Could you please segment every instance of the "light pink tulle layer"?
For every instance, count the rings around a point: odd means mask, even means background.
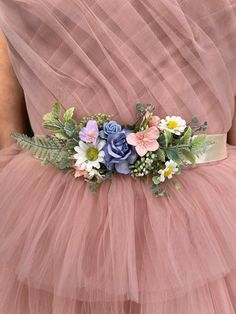
[[[24,314],[51,314],[102,313],[106,314],[137,313],[153,314],[158,313],[175,314],[194,313],[236,313],[236,231],[235,192],[236,168],[231,166],[236,164],[236,148],[228,145],[228,158],[219,162],[184,170],[179,180],[183,187],[180,191],[171,190],[172,198],[157,198],[152,195],[149,180],[135,180],[128,176],[117,176],[111,181],[104,183],[96,194],[92,194],[83,179],[75,179],[69,173],[64,174],[50,166],[42,167],[38,161],[26,152],[20,152],[16,146],[11,147],[2,151],[0,159],[2,169],[0,173],[1,198],[0,203],[0,263],[2,268],[0,282],[3,313],[16,314],[25,309]]]

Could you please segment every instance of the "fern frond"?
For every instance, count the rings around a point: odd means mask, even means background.
[[[209,150],[210,149],[211,149],[214,144],[214,142],[209,140],[204,140],[206,141],[201,144],[201,145],[194,147],[191,148],[191,151],[198,157],[202,154],[203,154]]]
[[[27,135],[18,133],[12,133],[12,138],[14,138],[23,149],[29,151],[33,155],[37,157],[45,164],[49,163],[61,169],[69,168],[71,165],[71,161],[69,160],[69,156],[67,151],[65,148],[66,146],[64,141],[59,139],[55,137],[45,136],[41,136],[28,137]]]

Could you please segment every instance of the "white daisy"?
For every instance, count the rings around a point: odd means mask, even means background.
[[[83,141],[79,141],[79,146],[75,146],[74,149],[77,153],[73,156],[76,160],[75,166],[83,164],[83,168],[88,172],[89,172],[94,168],[99,169],[100,167],[100,163],[103,163],[105,154],[103,150],[102,150],[106,142],[102,140],[93,145],[93,144],[84,143]]]
[[[165,162],[165,169],[162,169],[157,172],[161,175],[160,176],[159,178],[160,182],[164,182],[166,178],[171,179],[174,174],[179,171],[178,166],[178,164],[172,160],[170,160]]]
[[[184,131],[186,127],[186,121],[181,118],[182,117],[176,116],[166,116],[166,118],[161,120],[158,126],[160,130],[167,130],[174,134],[179,135],[184,132]]]

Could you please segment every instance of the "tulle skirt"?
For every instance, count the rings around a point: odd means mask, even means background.
[[[86,182],[79,178],[75,179],[70,173],[63,173],[51,166],[41,166],[39,161],[13,144],[0,152],[0,314],[160,314],[203,314],[207,313],[227,314],[236,313],[236,147],[228,145],[228,158],[221,161],[198,165],[190,169],[183,170],[178,180],[183,187],[177,192],[171,184],[169,188],[170,197],[156,198],[150,190],[151,182],[149,178],[135,180],[129,176],[115,175],[113,179],[103,183],[96,193],[91,192]]]

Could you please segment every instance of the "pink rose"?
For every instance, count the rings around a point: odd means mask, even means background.
[[[152,117],[149,122],[149,127],[154,127],[152,126],[157,127],[158,127],[158,126],[160,122],[160,118],[157,116],[152,116]]]

